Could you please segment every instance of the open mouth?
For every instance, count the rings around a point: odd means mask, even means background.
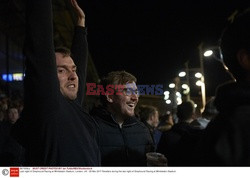
[[[131,108],[135,108],[135,103],[130,103],[127,105]]]
[[[71,84],[66,87],[70,88],[76,88],[76,85],[75,84]]]

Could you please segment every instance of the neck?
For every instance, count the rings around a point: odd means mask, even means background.
[[[153,129],[155,129],[155,127],[154,127],[152,122],[149,120],[147,121],[146,121],[149,126]]]
[[[121,127],[125,119],[124,116],[123,116],[119,114],[116,114],[118,113],[114,111],[111,107],[107,107],[107,110],[111,113],[115,120],[120,126]]]

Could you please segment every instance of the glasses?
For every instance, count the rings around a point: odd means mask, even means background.
[[[127,96],[129,96],[134,95],[139,96],[139,91],[137,89],[135,90],[131,88],[123,88],[122,93]]]

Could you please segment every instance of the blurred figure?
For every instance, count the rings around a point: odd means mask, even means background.
[[[218,114],[218,112],[214,104],[214,101],[215,97],[213,97],[206,103],[205,108],[204,112],[203,110],[202,116],[196,119],[192,122],[191,121],[191,126],[195,128],[201,129],[205,129],[210,121]]]
[[[101,97],[101,101],[103,106],[93,109],[91,113],[98,123],[99,124],[100,140],[100,145],[102,162],[102,166],[146,166],[146,153],[154,151],[154,145],[149,131],[146,126],[135,117],[135,108],[138,102],[139,96],[136,84],[136,78],[131,74],[127,72],[123,71],[115,71],[107,74],[108,75],[101,80],[101,85],[105,90]]]
[[[15,124],[16,122],[19,118],[19,113],[18,108],[12,105],[13,106],[9,106],[8,110],[8,114],[7,121],[11,123],[11,124]]]
[[[165,115],[161,116],[160,117],[160,122],[157,128],[162,132],[164,132],[170,130],[174,124],[173,117],[173,116],[169,110]]]
[[[25,160],[25,151],[23,147],[14,139],[12,138],[11,134],[11,130],[16,122],[19,118],[19,113],[16,105],[12,103],[10,103],[7,110],[7,115],[4,121],[0,122],[0,166],[22,166]]]
[[[5,96],[1,98],[0,101],[0,107],[2,108],[0,108],[2,111],[3,112],[6,114],[8,109],[8,104],[9,106],[10,101],[8,97]],[[5,115],[4,117],[6,117]]]
[[[0,122],[3,122],[5,120],[6,116],[6,106],[7,106],[3,101],[1,97],[0,100]]]
[[[174,124],[173,117],[173,116],[170,111],[169,112],[168,110],[166,114],[159,117],[159,121],[160,120],[158,125],[154,134],[154,137],[156,145],[156,149],[157,149],[162,133],[167,131],[171,129]]]
[[[156,129],[159,123],[159,113],[157,108],[153,106],[147,105],[143,105],[139,107],[139,116],[141,120],[149,130],[150,133],[155,145],[155,148],[158,143],[155,138],[155,135],[157,131],[157,129]]]
[[[0,109],[0,122],[3,122],[5,117],[5,116],[4,112]]]
[[[169,130],[165,132],[163,132],[160,141],[158,145],[157,152],[163,153],[168,159],[168,165],[171,166],[185,166],[192,165],[191,160],[188,159],[194,148],[199,136],[198,130],[193,128],[190,124],[195,118],[195,111],[194,102],[190,100],[191,101],[186,101],[179,105],[178,104],[177,111],[177,116],[179,120],[179,122],[178,123],[173,125],[173,127]]]
[[[235,81],[224,84],[218,88],[216,94],[215,105],[219,113],[216,118],[211,121],[208,126],[203,140],[201,149],[202,151],[200,158],[200,165],[217,166],[250,166],[250,9],[248,8],[247,10],[235,16],[230,24],[226,28],[223,33],[221,38],[220,45],[222,52],[224,63],[235,78]]]

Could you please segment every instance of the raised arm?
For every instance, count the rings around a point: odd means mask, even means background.
[[[25,43],[26,67],[24,86],[25,94],[25,106],[28,111],[33,114],[30,116],[40,116],[31,119],[37,119],[42,118],[44,114],[54,112],[58,104],[59,84],[56,71],[56,64],[54,48],[53,39],[52,12],[51,0],[44,0],[40,1],[36,0],[27,0],[26,9],[26,38]]]
[[[72,6],[73,6],[78,17],[77,21],[77,25],[83,27],[85,27],[85,15],[83,11],[79,6],[76,0],[71,0]]]
[[[78,99],[80,103],[82,103],[84,96],[86,81],[87,70],[88,52],[88,46],[87,39],[86,35],[87,35],[85,27],[85,15],[83,11],[79,6],[76,1],[77,0],[71,0],[72,5],[74,8],[78,17],[77,24],[76,28],[75,26],[75,31],[73,39],[72,44],[71,50],[74,62],[76,64],[77,68],[77,74],[79,78],[79,84]]]

